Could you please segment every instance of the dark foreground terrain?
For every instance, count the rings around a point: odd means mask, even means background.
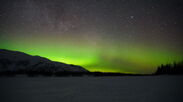
[[[159,76],[138,76],[108,77],[35,77],[0,77],[0,102],[182,102],[183,98],[183,76],[173,76],[161,75]]]

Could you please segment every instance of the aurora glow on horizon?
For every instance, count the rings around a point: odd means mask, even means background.
[[[0,49],[6,49],[19,51],[34,55],[38,55],[56,61],[64,62],[64,63],[80,65],[91,71],[115,72],[138,73],[153,73],[159,65],[183,60],[183,33],[182,29],[183,25],[183,16],[182,12],[183,8],[183,1],[181,0],[126,0],[12,0],[2,0],[0,3]]]

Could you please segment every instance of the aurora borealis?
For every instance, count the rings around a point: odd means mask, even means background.
[[[0,0],[0,49],[6,49],[20,51],[33,55],[37,55],[45,57],[51,60],[72,64],[80,65],[91,71],[117,72],[136,73],[153,73],[159,65],[183,60],[183,33],[182,29],[183,25],[183,1],[181,0]]]

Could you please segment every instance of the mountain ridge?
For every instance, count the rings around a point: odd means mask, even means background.
[[[36,73],[58,73],[56,72],[62,73],[66,73],[83,72],[89,72],[89,71],[82,67],[77,65],[67,64],[61,62],[53,61],[52,61],[47,58],[39,56],[34,56],[21,52],[17,51],[13,51],[4,49],[0,49],[0,72],[8,72],[29,73],[27,72]]]

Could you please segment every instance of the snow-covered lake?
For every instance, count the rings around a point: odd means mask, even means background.
[[[183,102],[183,76],[124,76],[122,77],[37,77],[33,78],[27,77],[14,77],[10,78],[0,77],[0,102]]]

